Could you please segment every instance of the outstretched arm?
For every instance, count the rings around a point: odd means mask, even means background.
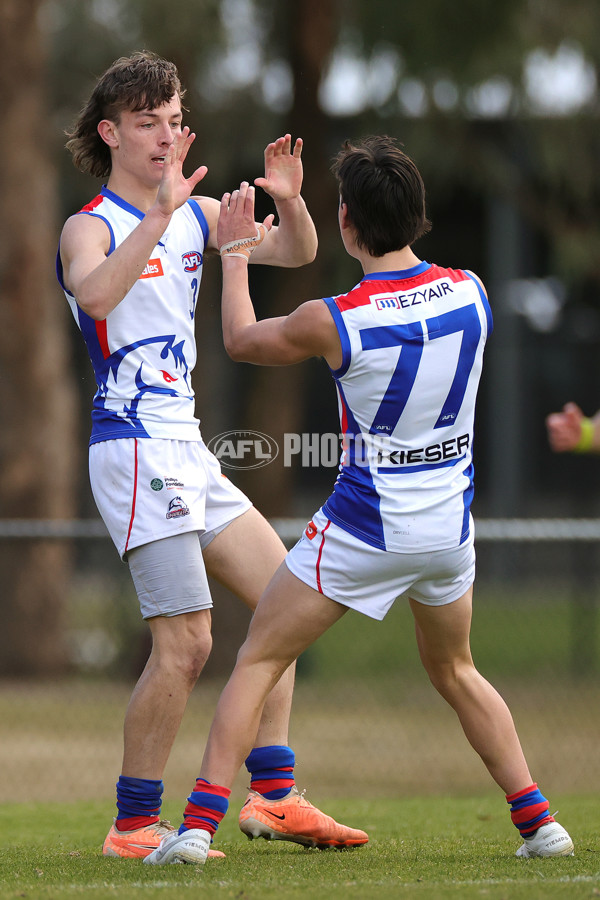
[[[102,320],[120,303],[142,273],[154,249],[170,222],[173,212],[189,198],[194,188],[207,172],[206,166],[201,166],[187,179],[183,177],[182,166],[194,137],[186,126],[167,150],[156,201],[131,234],[109,255],[110,237],[106,225],[97,218],[84,215],[75,215],[66,222],[61,238],[61,254],[65,284],[75,297],[80,307],[95,320]]]
[[[222,197],[217,233],[223,267],[222,318],[224,342],[227,351],[234,360],[266,365],[284,365],[296,363],[313,356],[324,356],[333,367],[338,366],[341,353],[339,338],[332,318],[323,301],[315,300],[303,304],[290,315],[267,319],[257,322],[248,286],[248,261],[260,248],[271,232],[272,216],[268,217],[258,228],[258,236],[254,218],[254,188],[243,182],[239,189]]]
[[[549,442],[552,450],[556,452],[600,452],[600,411],[592,418],[585,417],[582,411],[576,404],[571,402],[566,404],[561,412],[550,414],[546,419],[546,423]]]

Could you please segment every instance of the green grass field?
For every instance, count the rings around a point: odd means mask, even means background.
[[[39,900],[90,898],[185,900],[189,898],[248,900],[425,898],[429,900],[526,900],[600,897],[599,722],[600,682],[594,669],[582,678],[573,673],[572,612],[568,602],[541,591],[483,598],[474,611],[473,646],[476,661],[509,701],[535,779],[575,841],[576,856],[558,860],[520,860],[513,855],[520,843],[502,796],[464,738],[454,714],[430,686],[417,657],[410,613],[399,605],[382,624],[350,614],[301,660],[289,737],[297,755],[296,780],[311,801],[340,820],[369,831],[370,845],[353,852],[320,852],[285,843],[248,842],[238,830],[236,812],[245,796],[246,776],[242,772],[234,788],[232,810],[219,832],[218,845],[228,857],[201,867],[173,866],[155,869],[137,862],[102,858],[100,848],[114,812],[114,788],[121,757],[123,714],[133,685],[104,678],[0,682],[0,770],[3,775],[0,814],[0,898]],[[195,777],[213,712],[224,679],[201,680],[192,697],[165,774],[165,816],[176,823]],[[600,630],[591,629],[591,639],[598,644]]]
[[[492,793],[475,798],[425,797],[400,800],[333,800],[321,806],[343,821],[366,828],[372,840],[364,849],[347,852],[306,850],[294,844],[247,841],[238,830],[234,806],[219,831],[218,846],[227,853],[227,860],[209,860],[204,867],[181,866],[149,867],[136,860],[103,859],[100,848],[113,809],[110,803],[40,804],[7,805],[0,808],[0,829],[3,837],[0,855],[0,897],[58,900],[83,896],[96,899],[131,900],[138,898],[234,898],[238,900],[291,900],[295,898],[414,898],[518,900],[545,898],[590,898],[600,896],[600,840],[594,824],[597,820],[597,797],[567,796],[559,798],[562,821],[575,838],[576,856],[552,860],[522,860],[513,856],[519,841],[501,797]],[[176,821],[178,809],[165,809]]]

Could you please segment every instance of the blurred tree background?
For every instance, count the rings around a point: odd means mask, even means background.
[[[317,225],[321,245],[315,263],[298,270],[251,268],[252,289],[260,317],[288,312],[302,300],[347,291],[362,274],[344,252],[337,231],[337,190],[329,165],[343,141],[376,132],[398,137],[424,174],[433,231],[415,245],[418,256],[445,266],[474,269],[487,285],[496,322],[480,392],[475,448],[475,520],[600,517],[599,459],[550,454],[543,418],[572,398],[590,415],[600,406],[600,129],[600,6],[593,0],[422,0],[418,4],[388,0],[90,0],[4,0],[0,5],[0,85],[5,104],[3,162],[0,172],[0,428],[0,632],[0,758],[8,799],[28,799],[43,780],[46,799],[111,796],[119,763],[122,711],[147,653],[147,637],[128,573],[108,539],[82,539],[84,521],[98,519],[88,483],[86,450],[95,385],[86,351],[54,276],[54,259],[62,222],[97,194],[100,184],[73,169],[64,135],[103,70],[117,57],[145,47],[176,61],[186,90],[187,122],[198,135],[187,164],[209,166],[200,190],[215,197],[262,173],[265,144],[287,131],[304,138],[305,197]],[[478,583],[473,636],[474,657],[509,699],[539,779],[562,791],[588,790],[598,772],[596,708],[600,657],[598,540],[532,540],[530,525],[520,537],[478,544]],[[294,745],[315,783],[343,793],[358,758],[373,758],[372,735],[377,734],[377,762],[362,785],[372,793],[489,789],[487,774],[478,774],[450,711],[427,685],[417,658],[409,612],[398,603],[382,626],[351,614],[300,660],[293,724]],[[204,438],[243,428],[265,433],[281,447],[285,433],[338,433],[337,406],[329,373],[319,360],[281,370],[233,364],[223,351],[220,327],[220,265],[211,258],[205,268],[196,319],[199,348],[195,385]],[[215,586],[215,651],[195,693],[166,775],[179,792],[188,788],[188,768],[249,621],[236,600]],[[282,452],[269,466],[228,472],[268,517],[308,517],[329,493],[336,468],[303,465],[298,456],[285,466]],[[20,520],[74,520],[77,539],[16,538]],[[272,211],[269,197],[258,197],[259,216]]]
[[[345,256],[337,233],[336,186],[328,168],[342,141],[373,132],[396,135],[424,174],[433,231],[416,245],[417,255],[440,264],[474,269],[488,286],[496,321],[480,395],[476,445],[476,517],[598,516],[600,508],[600,467],[595,459],[552,456],[545,441],[544,416],[573,398],[590,414],[600,406],[599,86],[600,8],[593,0],[468,0],[457,6],[438,0],[410,3],[387,0],[221,0],[5,0],[0,8],[0,79],[7,111],[1,184],[0,322],[1,519],[96,517],[88,482],[85,450],[94,383],[84,347],[54,279],[54,254],[63,221],[97,193],[99,183],[76,172],[64,147],[64,134],[103,69],[119,56],[147,47],[177,62],[186,90],[187,122],[198,135],[187,164],[210,167],[201,189],[214,197],[261,172],[265,144],[286,131],[304,138],[305,196],[321,238],[316,262],[298,271],[252,269],[252,284],[259,316],[284,313],[304,299],[343,292],[361,278],[356,263]],[[338,432],[336,401],[325,365],[318,361],[279,370],[232,364],[222,349],[219,314],[220,276],[218,260],[206,264],[197,318],[199,361],[194,379],[205,440],[227,430],[251,429],[269,434],[280,446],[285,433]],[[0,674],[60,673],[73,664],[65,636],[64,605],[83,553],[78,545],[6,540],[0,546],[2,568]],[[309,516],[329,491],[336,469],[284,466],[281,455],[269,467],[231,474],[266,516]],[[260,197],[259,215],[270,212],[270,198]]]

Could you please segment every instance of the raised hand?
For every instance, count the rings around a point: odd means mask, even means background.
[[[248,260],[253,250],[262,242],[266,233],[271,229],[274,217],[272,214],[266,217],[262,224],[256,225],[254,214],[254,203],[255,193],[254,188],[244,181],[236,191],[224,194],[221,201],[219,218],[217,228],[217,243],[221,256],[243,256]]]
[[[195,139],[196,135],[190,132],[189,126],[185,126],[175,138],[165,154],[162,176],[157,195],[156,206],[164,216],[170,215],[190,198],[196,185],[204,178],[208,170],[206,166],[199,166],[188,179],[183,176],[183,165],[191,145]]]
[[[302,139],[297,139],[292,150],[290,134],[286,134],[267,146],[264,153],[265,165],[265,176],[256,178],[253,183],[264,190],[276,201],[293,199],[299,195],[302,187],[303,173],[301,155],[303,143]]]
[[[567,452],[573,450],[581,438],[581,424],[584,417],[582,410],[575,403],[571,402],[566,404],[561,412],[550,414],[546,419],[546,423],[549,442],[552,450],[556,452]]]

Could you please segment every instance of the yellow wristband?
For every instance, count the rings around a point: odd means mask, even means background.
[[[594,433],[595,429],[593,420],[589,418],[585,417],[581,421],[581,432],[580,437],[577,443],[573,448],[573,452],[580,453],[588,453],[593,449]]]

